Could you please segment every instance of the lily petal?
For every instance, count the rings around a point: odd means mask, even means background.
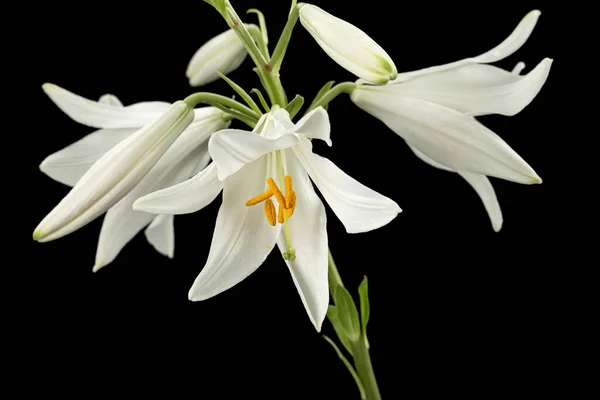
[[[526,184],[541,183],[541,179],[529,165],[503,140],[472,117],[444,106],[418,99],[383,96],[365,85],[362,90],[357,87],[352,95],[352,100],[361,108],[381,120],[390,128],[410,144],[432,159],[448,167],[458,171],[472,172]]]
[[[404,73],[399,73],[396,78],[389,84],[394,84],[407,81],[416,77],[436,72],[439,72],[469,64],[478,63],[492,63],[503,59],[509,56],[518,50],[527,40],[533,31],[541,13],[539,10],[533,10],[526,15],[520,22],[514,30],[502,43],[490,50],[478,56],[461,60],[455,62]]]
[[[443,105],[469,115],[476,116],[491,114],[499,114],[507,116],[515,115],[525,108],[532,101],[542,88],[549,74],[552,63],[552,59],[547,58],[538,64],[536,68],[524,76],[509,72],[493,66],[482,64],[470,64],[440,72],[419,76],[400,85],[374,86],[369,89],[391,94],[389,95],[416,98]]]
[[[121,101],[115,96],[111,94],[104,94],[106,95],[102,95],[99,99],[98,102],[102,104],[105,104],[116,107],[123,107],[123,105]]]
[[[112,148],[135,132],[136,129],[125,128],[123,129],[100,129],[88,135],[76,142],[46,157],[39,166],[40,170],[51,178],[59,182],[69,186],[74,186],[90,167]]]
[[[175,239],[174,234],[174,215],[157,215],[146,229],[145,234],[147,240],[158,252],[172,259],[174,256]]]
[[[248,164],[238,172],[224,181],[223,202],[218,214],[210,250],[207,262],[191,288],[188,295],[190,300],[197,301],[208,299],[230,288],[244,279],[256,270],[264,261],[276,243],[281,230],[281,225],[272,226],[267,222],[262,206],[245,207],[245,201],[266,189],[267,156]]]
[[[310,138],[320,139],[326,142],[331,148],[332,144],[330,136],[331,127],[327,111],[325,111],[323,107],[318,107],[300,119],[293,129],[294,133]]]
[[[154,214],[186,214],[196,212],[208,205],[216,198],[223,188],[223,182],[218,179],[216,165],[212,163],[203,170],[191,178],[178,184],[165,189],[150,193],[136,200],[133,204],[133,209]]]
[[[311,321],[319,333],[327,312],[329,300],[328,277],[328,239],[326,227],[326,212],[323,204],[315,192],[308,176],[300,163],[290,151],[286,151],[288,173],[292,176],[297,196],[296,206],[293,217],[289,219],[289,230],[296,257],[294,261],[286,260],[292,278]],[[282,253],[287,252],[287,244],[284,232],[282,230],[278,242],[278,247]]]
[[[493,187],[488,178],[484,175],[458,171],[459,175],[465,179],[473,188],[479,196],[488,214],[493,228],[495,232],[499,232],[503,223],[503,218],[500,206]]]
[[[44,91],[57,106],[73,120],[87,126],[98,128],[139,128],[153,122],[169,109],[170,104],[163,102],[143,102],[124,107],[120,105],[115,105],[105,102],[97,102],[84,98],[53,84],[47,83],[42,86]]]
[[[348,233],[356,233],[365,232],[376,229],[385,225],[395,218],[401,210],[397,203],[365,186],[346,174],[329,160],[313,153],[311,143],[304,137],[300,144],[292,149],[295,154],[336,215],[344,225]]]
[[[490,219],[493,229],[497,232],[501,229],[503,222],[502,212],[494,190],[488,178],[484,175],[467,172],[457,172],[445,166],[430,158],[412,146],[409,145],[412,151],[423,161],[436,168],[451,172],[455,172],[457,173],[470,184],[477,193],[482,201]]]
[[[295,135],[284,135],[276,139],[271,139],[246,131],[240,130],[228,129],[214,133],[209,140],[209,151],[214,162],[218,170],[218,176],[220,180],[224,180],[236,172],[249,163],[272,151],[281,150],[291,147],[297,144],[299,140]]]

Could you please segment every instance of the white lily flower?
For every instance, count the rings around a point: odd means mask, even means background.
[[[341,66],[358,77],[375,84],[384,84],[396,78],[397,70],[393,61],[383,48],[379,45],[364,32],[353,25],[328,13],[319,7],[309,4],[305,4],[300,7],[299,14],[301,23],[325,52],[336,62]]]
[[[140,231],[146,226],[145,235],[148,241],[158,252],[171,258],[174,254],[174,236],[173,215],[155,215],[132,210],[133,201],[140,196],[161,188],[170,186],[185,180],[207,165],[209,160],[207,145],[208,137],[214,132],[229,126],[229,122],[224,121],[219,110],[212,107],[194,109],[195,119],[139,183],[116,204],[108,209],[101,230],[94,268],[94,272],[113,260],[124,246]],[[40,164],[40,169],[50,177],[69,186],[74,186],[92,165],[117,144],[137,131],[137,128],[112,128],[98,130],[48,157]],[[125,126],[130,126],[128,119],[134,120],[137,113],[148,113],[150,121],[158,119],[171,106],[167,103],[140,103],[125,108],[116,96],[103,95],[97,104],[53,85],[47,85],[43,88],[55,102],[70,116],[75,120],[96,121],[95,125],[113,125],[116,118]],[[123,114],[123,110],[135,110]]]
[[[329,296],[328,287],[328,246],[325,208],[311,184],[311,179],[349,233],[364,232],[378,228],[390,222],[401,210],[395,202],[366,187],[347,175],[330,161],[313,153],[310,138],[320,139],[331,145],[329,119],[325,110],[319,106],[294,125],[286,111],[278,108],[263,116],[252,133],[246,131],[229,129],[214,133],[209,141],[209,151],[214,161],[203,171],[186,182],[142,197],[134,203],[134,209],[150,212],[176,214],[194,212],[209,204],[223,189],[223,202],[218,214],[208,260],[189,292],[189,300],[198,301],[208,299],[236,285],[256,270],[264,261],[276,244],[282,253],[310,319],[319,332],[326,314]]]
[[[74,186],[61,202],[45,217],[35,230],[33,235],[34,239],[43,242],[59,238],[83,226],[105,212],[120,200],[142,180],[194,118],[194,112],[183,102],[178,102],[170,106],[164,103],[141,103],[124,108],[114,97],[105,97],[102,102],[95,102],[76,95],[54,85],[46,84],[44,90],[58,106],[76,121],[101,129],[42,162],[40,169],[49,171],[49,175],[64,183]],[[130,132],[140,123],[143,128]],[[69,171],[71,164],[73,169]]]
[[[400,73],[396,79],[383,86],[375,86],[359,80],[351,98],[359,107],[379,119],[405,140],[418,157],[435,167],[459,173],[476,191],[482,200],[491,220],[494,231],[500,231],[502,224],[502,214],[494,191],[487,177],[490,176],[523,184],[542,183],[541,179],[529,165],[507,144],[497,135],[477,121],[474,117],[488,114],[515,115],[525,108],[537,95],[548,77],[553,60],[546,58],[524,77],[519,75],[525,65],[520,62],[512,72],[485,64],[500,60],[512,54],[523,45],[532,32],[540,14],[537,10],[529,13],[506,40],[491,50],[479,56],[443,65],[405,73]]]
[[[247,56],[247,52],[243,44],[234,30],[230,29],[214,37],[208,41],[198,49],[189,62],[186,72],[186,76],[189,80],[189,84],[194,87],[205,85],[219,79],[218,71],[225,75],[237,69],[243,62]],[[245,24],[250,33],[256,33],[259,29],[256,25],[250,24]]]

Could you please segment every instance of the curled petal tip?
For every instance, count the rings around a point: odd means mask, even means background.
[[[38,228],[37,227],[34,231],[32,236],[33,240],[38,241],[44,236],[42,230]]]

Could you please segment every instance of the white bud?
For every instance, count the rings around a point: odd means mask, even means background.
[[[395,64],[386,52],[364,32],[353,25],[334,16],[314,5],[306,4],[301,7],[299,11],[301,23],[313,37],[325,52],[337,63],[360,78],[375,84],[384,84],[397,77],[397,70]]]
[[[44,242],[57,239],[79,229],[105,212],[131,190],[148,173],[185,129],[194,119],[194,110],[182,101],[177,101],[156,121],[142,128],[119,143],[98,160],[81,178],[67,195],[63,199],[42,221],[33,233],[34,240]]]

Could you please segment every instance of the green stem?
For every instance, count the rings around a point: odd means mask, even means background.
[[[269,60],[269,64],[274,72],[278,72],[280,70],[283,59],[291,38],[292,32],[296,24],[299,17],[299,6],[294,6],[291,11],[289,15],[288,20],[280,37],[277,44],[270,61]]]
[[[365,390],[367,400],[381,400],[381,396],[379,390],[371,361],[366,339],[362,333],[357,342],[350,341],[350,345],[352,349],[356,371]],[[343,286],[342,280],[330,250],[328,256],[328,278],[330,293],[333,295],[335,288],[339,286]]]
[[[250,108],[234,100],[224,96],[206,92],[197,92],[185,98],[184,102],[193,109],[198,103],[206,104],[220,108],[224,107],[232,109],[252,119],[257,119],[261,116],[258,115]]]
[[[318,108],[320,106],[324,106],[328,104],[335,98],[342,93],[351,94],[354,90],[356,88],[356,84],[352,82],[344,82],[335,86],[328,91],[317,101],[313,102],[312,106],[306,111],[305,115],[314,109]]]

